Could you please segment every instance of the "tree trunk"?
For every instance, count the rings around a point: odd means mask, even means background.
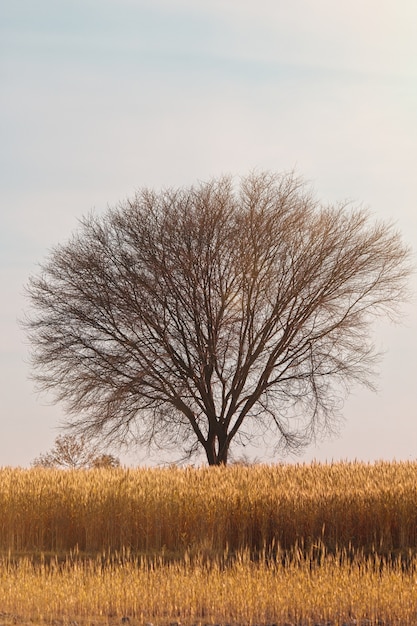
[[[206,443],[205,448],[208,464],[212,466],[226,465],[227,463],[229,446],[230,443],[227,439],[227,434],[222,433],[221,435],[216,434],[213,436],[209,436]]]

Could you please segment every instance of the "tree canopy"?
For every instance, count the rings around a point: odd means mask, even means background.
[[[298,451],[337,422],[341,400],[354,382],[371,385],[376,356],[370,327],[378,315],[396,316],[399,304],[405,299],[411,254],[391,224],[373,221],[366,210],[345,203],[332,207],[319,202],[301,179],[292,174],[275,174],[264,172],[243,177],[237,186],[229,176],[188,188],[139,191],[136,196],[101,215],[88,215],[68,242],[56,247],[27,287],[33,309],[25,321],[33,347],[34,376],[40,388],[53,391],[57,401],[64,401],[68,414],[68,426],[81,436],[101,436],[110,441],[134,441],[177,450],[187,456],[204,449],[209,464],[226,463],[230,446],[266,432],[283,449]]]

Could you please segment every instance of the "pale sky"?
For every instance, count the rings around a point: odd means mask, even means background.
[[[347,3],[326,0],[82,0],[2,0],[0,7],[0,56],[1,194],[0,267],[2,302],[0,310],[1,354],[0,465],[29,466],[34,458],[52,447],[64,410],[36,394],[29,376],[27,341],[17,322],[27,306],[22,287],[53,246],[68,239],[79,218],[94,208],[98,213],[130,196],[140,187],[184,186],[222,174],[243,175],[255,168],[279,171],[295,170],[313,185],[317,196],[325,203],[348,199],[369,207],[376,219],[394,220],[417,259],[417,3],[413,0],[351,0]],[[308,448],[298,461],[352,459],[417,459],[417,275],[410,282],[414,296],[399,327],[380,322],[374,326],[375,343],[385,354],[379,369],[378,394],[358,387],[346,403],[339,436]],[[121,460],[151,464],[165,460],[161,455],[147,459],[140,450]],[[280,459],[260,447],[252,453],[267,462]]]

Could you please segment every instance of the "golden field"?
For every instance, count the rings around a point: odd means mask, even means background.
[[[90,470],[0,469],[0,623],[28,622],[64,624],[122,624],[171,624],[314,624],[363,625],[417,624],[417,463],[337,463],[329,465],[287,465],[246,467]]]

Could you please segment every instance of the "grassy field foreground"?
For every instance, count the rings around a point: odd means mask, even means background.
[[[96,624],[137,624],[298,624],[401,624],[417,624],[417,463],[338,464],[326,464],[213,468],[109,470],[71,471],[0,469],[0,623],[29,622]]]

